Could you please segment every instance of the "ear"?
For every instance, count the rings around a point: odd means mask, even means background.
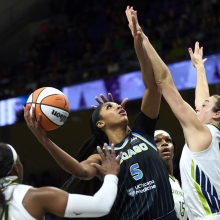
[[[105,125],[104,121],[100,120],[96,123],[96,125],[97,127],[102,129]]]
[[[211,117],[216,120],[220,120],[220,111],[217,112]]]

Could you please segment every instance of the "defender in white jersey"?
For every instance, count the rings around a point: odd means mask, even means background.
[[[175,210],[177,215],[178,219],[182,220],[186,220],[187,218],[187,212],[185,208],[185,205],[182,191],[179,182],[173,175],[173,167],[174,147],[174,142],[170,134],[163,130],[156,130],[154,134],[154,138],[159,154],[162,159],[167,170],[169,174],[169,180],[172,190],[173,197]]]
[[[56,215],[64,217],[100,217],[108,214],[114,202],[117,192],[117,187],[118,179],[116,175],[118,174],[120,167],[119,162],[120,164],[121,155],[119,155],[119,159],[116,159],[116,155],[114,149],[113,144],[112,146],[111,156],[106,144],[105,143],[106,157],[99,147],[98,150],[103,161],[101,168],[107,171],[103,184],[99,191],[93,196],[88,196],[73,194],[69,194],[66,192],[52,187],[34,188],[30,186],[21,184],[23,177],[23,167],[17,154],[14,148],[10,145],[0,142],[0,220],[43,220],[45,212],[50,212]]]
[[[189,50],[193,66],[196,67],[197,73],[196,98],[195,100],[196,112],[183,100],[173,82],[172,77],[168,68],[160,58],[150,43],[149,41],[147,46],[154,71],[155,82],[161,90],[164,97],[182,126],[186,143],[181,159],[180,168],[181,175],[183,178],[182,184],[185,201],[185,203],[189,209],[190,214],[189,218],[193,220],[202,219],[210,219],[219,218],[220,206],[219,200],[220,198],[220,191],[219,180],[220,176],[219,167],[219,152],[217,152],[215,148],[219,149],[218,139],[210,130],[210,126],[220,126],[220,96],[216,95],[210,97],[208,85],[205,72],[204,63],[206,59],[202,60],[203,52],[203,48],[199,48],[199,42],[196,42],[194,54],[190,47]],[[136,15],[133,11],[133,19],[136,20]],[[214,124],[207,126],[205,124]],[[213,145],[217,142],[217,146]]]
[[[184,193],[184,197],[188,211],[189,219],[220,219],[220,128],[214,125],[210,124],[207,126],[211,132],[212,136],[212,142],[210,146],[205,150],[200,152],[191,152],[186,143],[184,146],[181,157],[180,164],[182,186]]]

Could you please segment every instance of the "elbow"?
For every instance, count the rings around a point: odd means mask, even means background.
[[[87,180],[88,178],[88,173],[84,170],[79,172],[75,175],[78,179],[84,180]]]
[[[82,166],[82,168],[75,170],[76,169],[70,170],[69,169],[69,173],[73,175],[74,176],[79,179],[84,180],[87,178],[88,174],[88,173]]]
[[[102,209],[100,215],[103,216],[108,215],[109,214],[111,210],[111,206],[107,207],[102,207]]]
[[[83,168],[83,169],[78,172],[77,171],[77,175],[74,175],[79,179],[84,180],[88,180],[92,179],[95,175],[94,175],[89,171],[88,170]]]

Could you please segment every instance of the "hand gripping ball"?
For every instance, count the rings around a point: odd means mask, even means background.
[[[66,120],[69,115],[69,104],[67,99],[63,93],[59,90],[51,87],[45,87],[36,90],[30,95],[27,101],[27,105],[31,106],[30,107],[30,115],[32,115],[32,107],[35,107],[36,111],[35,113],[36,117],[37,121],[39,117],[39,112],[42,116],[41,123],[42,128],[48,131],[53,130],[58,128],[65,123]]]

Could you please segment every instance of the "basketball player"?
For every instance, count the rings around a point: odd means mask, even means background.
[[[203,48],[199,48],[199,43],[196,41],[194,55],[191,48],[189,51],[193,65],[197,71],[197,75],[196,96],[195,100],[196,112],[183,100],[173,82],[172,77],[168,68],[160,58],[148,40],[147,41],[146,48],[153,67],[153,71],[156,83],[162,91],[164,97],[182,126],[186,142],[182,152],[180,163],[180,170],[185,203],[189,219],[220,219],[220,150],[219,144],[220,142],[220,96],[216,95],[210,96],[204,68],[204,64],[205,60],[202,60],[203,52]],[[142,32],[137,20],[137,14],[133,9],[129,9],[130,21],[134,26],[139,38],[141,38]]]
[[[23,173],[23,167],[15,150],[11,145],[0,142],[0,219],[9,220],[32,220],[37,219],[39,220],[44,219],[44,215],[46,212],[50,212],[56,215],[64,217],[99,217],[108,214],[114,202],[116,196],[118,179],[116,175],[117,175],[120,169],[120,164],[121,154],[116,160],[115,157],[116,157],[113,144],[111,150],[111,156],[106,143],[105,145],[106,155],[105,157],[103,153],[99,147],[98,150],[102,159],[102,168],[107,171],[103,185],[97,193],[93,196],[88,196],[73,194],[69,194],[66,192],[56,188],[50,187],[34,188],[27,185],[22,185]]]
[[[167,170],[169,174],[169,180],[171,185],[173,196],[175,209],[178,219],[182,220],[186,220],[187,218],[187,214],[185,209],[185,205],[183,197],[182,188],[181,190],[179,182],[173,175],[173,167],[174,147],[174,143],[172,138],[169,133],[163,130],[156,130],[154,136],[155,141],[159,154],[162,159]]]
[[[81,179],[88,180],[96,176],[102,179],[105,174],[105,170],[100,172],[101,169],[97,170],[102,163],[101,157],[95,153],[95,146],[102,145],[106,142],[115,144],[116,155],[122,150],[122,156],[119,176],[119,188],[115,204],[117,219],[135,220],[140,219],[148,220],[155,219],[167,219],[172,220],[177,219],[175,211],[168,173],[157,151],[154,140],[154,133],[158,115],[161,97],[161,93],[154,81],[152,65],[146,52],[144,39],[137,38],[132,26],[129,26],[134,37],[134,43],[138,58],[141,66],[143,82],[146,88],[142,98],[141,110],[138,114],[131,129],[132,132],[127,132],[128,119],[126,111],[119,105],[113,102],[107,102],[97,107],[94,111],[91,118],[91,125],[93,136],[83,144],[79,152],[80,156],[80,163],[64,152],[47,137],[46,133],[40,126],[41,116],[36,123],[34,113],[30,117],[28,105],[24,110],[25,119],[28,126],[37,138],[64,170]],[[73,186],[71,180],[67,184],[69,189]],[[96,163],[91,166],[90,163]]]
[[[158,151],[159,154],[162,159],[167,170],[169,174],[169,179],[172,190],[174,202],[174,205],[175,209],[178,219],[182,220],[186,220],[187,218],[187,213],[185,209],[185,205],[182,190],[179,182],[173,175],[173,165],[174,149],[174,145],[173,140],[170,135],[170,134],[165,131],[161,130],[156,130],[154,134],[154,138]],[[103,94],[100,94],[102,101],[97,97],[95,97],[95,100],[100,104],[102,104],[108,102],[108,101]],[[114,101],[112,96],[109,92],[108,95],[109,101]],[[125,105],[128,99],[124,99],[122,102],[123,105]],[[98,107],[93,105],[92,108],[94,109]],[[128,129],[130,129],[129,126]]]

